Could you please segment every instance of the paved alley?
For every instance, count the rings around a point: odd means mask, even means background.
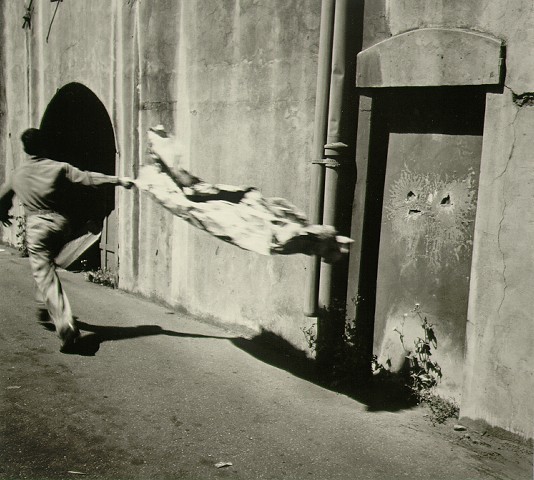
[[[450,425],[433,427],[421,408],[393,411],[370,409],[363,403],[324,388],[299,375],[291,357],[273,351],[248,338],[125,293],[86,282],[82,275],[62,271],[62,280],[82,329],[85,355],[60,354],[57,336],[36,321],[31,278],[27,259],[19,258],[14,250],[2,246],[0,254],[0,297],[1,417],[0,479],[66,479],[70,478],[121,479],[343,479],[374,480],[412,479],[477,480],[494,478],[516,480],[532,478],[531,457],[526,446],[499,441],[497,448],[481,441],[467,442],[464,432],[453,432]],[[219,461],[228,465],[218,468]]]

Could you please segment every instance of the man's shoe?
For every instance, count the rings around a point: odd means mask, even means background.
[[[61,332],[60,333],[60,338],[62,343],[60,348],[60,352],[67,353],[73,351],[75,347],[76,340],[80,337],[80,333],[79,329],[75,326],[70,326]]]
[[[39,309],[37,313],[37,317],[39,322],[48,322],[52,319],[50,317],[47,309]]]

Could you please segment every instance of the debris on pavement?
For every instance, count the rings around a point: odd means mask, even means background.
[[[230,462],[219,462],[214,465],[217,468],[221,468],[228,467],[234,465]]]
[[[457,425],[453,425],[455,426],[453,427],[455,431],[464,431],[468,429],[464,426],[459,424],[455,424]]]

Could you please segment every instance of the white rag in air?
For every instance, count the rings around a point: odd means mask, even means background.
[[[352,239],[338,235],[334,227],[323,225],[310,225],[305,215],[286,200],[281,198],[265,198],[256,188],[246,188],[227,185],[215,185],[204,182],[195,177],[193,183],[187,186],[179,180],[189,173],[180,167],[173,167],[176,156],[173,150],[175,143],[159,126],[148,131],[150,145],[151,163],[141,167],[138,178],[134,181],[139,189],[148,193],[153,199],[175,215],[210,234],[244,249],[264,255],[301,253],[309,255],[319,255],[328,263],[339,260],[347,251]]]

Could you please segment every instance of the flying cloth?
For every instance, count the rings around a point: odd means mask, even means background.
[[[172,213],[188,222],[192,225],[238,247],[264,255],[281,254],[293,254],[320,255],[328,264],[338,260],[349,251],[349,245],[354,241],[349,238],[338,235],[334,227],[325,225],[311,225],[304,214],[286,200],[281,198],[266,198],[256,188],[207,183],[192,175],[180,166],[176,167],[180,154],[180,146],[173,137],[168,136],[161,126],[148,130],[150,161],[141,167],[135,183],[138,188],[147,193],[158,203]]]

